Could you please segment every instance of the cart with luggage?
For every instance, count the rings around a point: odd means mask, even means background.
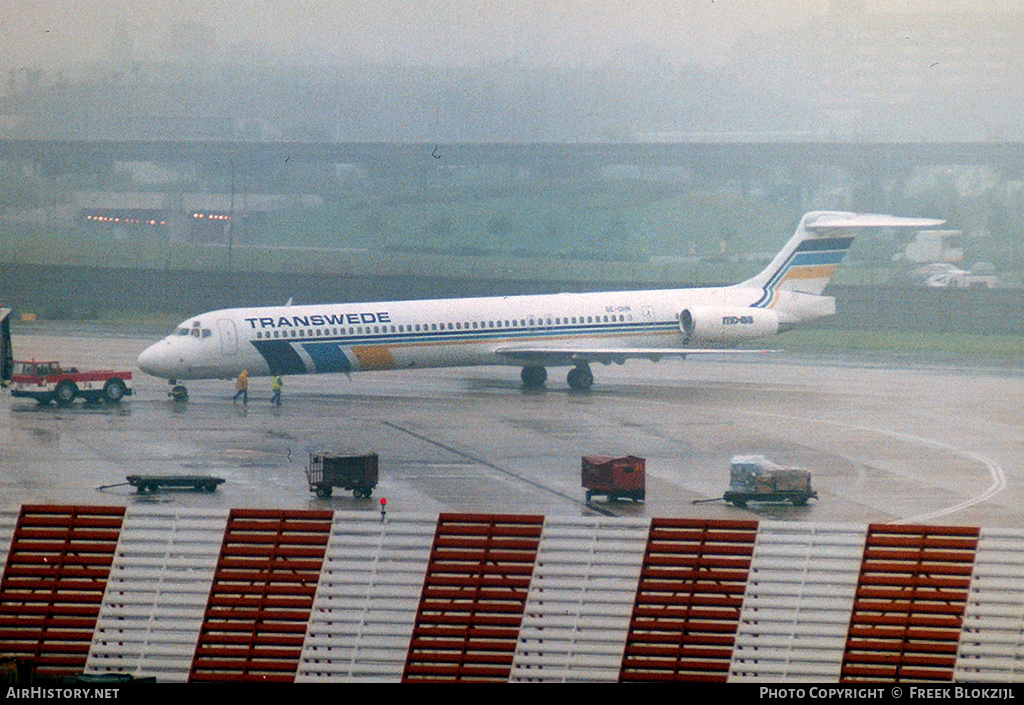
[[[376,453],[355,454],[349,453],[310,453],[309,465],[306,470],[310,491],[315,492],[318,497],[325,498],[331,497],[335,488],[352,491],[355,498],[369,498],[377,484],[378,478],[378,457]]]
[[[588,503],[596,496],[603,496],[609,501],[617,501],[623,499],[629,499],[635,502],[644,501],[646,492],[645,477],[645,459],[634,456],[616,457],[596,455],[582,457],[582,485],[586,490],[586,499]]]

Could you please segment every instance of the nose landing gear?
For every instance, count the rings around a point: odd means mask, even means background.
[[[182,384],[178,384],[176,380],[170,378],[169,383],[172,387],[167,394],[175,401],[187,401],[188,397],[188,389]]]

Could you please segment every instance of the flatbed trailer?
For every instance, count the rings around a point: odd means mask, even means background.
[[[126,477],[127,483],[138,489],[139,493],[153,492],[161,488],[190,488],[197,491],[213,492],[224,482],[223,478],[206,475],[130,475]]]
[[[726,491],[722,498],[726,502],[731,503],[738,507],[744,507],[751,502],[776,503],[790,502],[796,506],[805,506],[809,499],[817,499],[818,494],[814,491],[795,491],[759,492]]]

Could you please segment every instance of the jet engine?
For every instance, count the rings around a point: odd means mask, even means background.
[[[779,328],[779,319],[774,310],[744,307],[736,308],[709,306],[695,306],[682,310],[679,316],[679,326],[684,335],[684,342],[700,345],[729,345],[775,334]]]

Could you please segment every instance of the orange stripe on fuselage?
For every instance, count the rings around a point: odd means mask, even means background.
[[[382,370],[395,368],[395,361],[388,346],[377,345],[375,346],[358,346],[352,348],[353,352],[357,358],[362,368],[366,370]]]

